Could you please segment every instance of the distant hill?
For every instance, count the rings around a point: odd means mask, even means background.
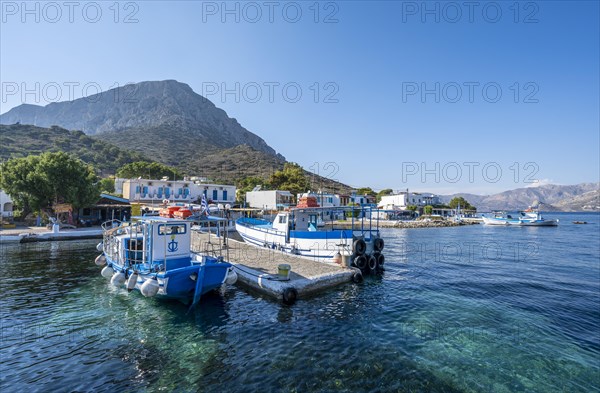
[[[540,210],[553,211],[600,211],[600,183],[582,183],[575,185],[545,185],[537,187],[520,188],[491,195],[480,195],[463,193],[441,196],[441,200],[446,203],[456,196],[461,196],[478,208],[479,211],[502,210],[515,210],[524,209],[530,206],[540,205]]]
[[[113,174],[121,166],[134,161],[149,161],[141,154],[119,148],[113,144],[92,138],[79,131],[71,131],[58,127],[45,128],[28,125],[0,125],[0,159],[4,160],[17,157],[24,157],[31,154],[37,155],[46,152],[56,152],[61,151],[70,153],[99,169],[103,175]]]

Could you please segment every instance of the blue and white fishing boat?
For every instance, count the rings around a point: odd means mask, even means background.
[[[101,272],[103,276],[111,279],[112,284],[119,287],[124,286],[129,290],[139,290],[144,296],[178,300],[186,304],[191,302],[194,306],[203,294],[218,288],[224,283],[233,284],[238,279],[230,263],[224,261],[222,257],[203,255],[191,252],[191,221],[159,217],[142,217],[137,221],[122,223],[114,220],[103,224],[103,242],[97,246],[103,253],[95,259],[98,266],[106,265]]]
[[[377,223],[370,219],[369,209],[353,208],[310,208],[293,208],[288,211],[279,212],[273,222],[260,219],[243,217],[236,220],[236,229],[246,243],[259,247],[265,247],[323,262],[336,263],[343,263],[342,259],[347,257],[351,265],[359,268],[364,272],[376,272],[382,269],[385,259],[382,253],[384,242],[380,235]],[[352,217],[349,230],[346,224],[337,228],[334,220],[328,224],[320,225],[320,219],[324,212],[331,214],[332,209],[341,211],[342,215],[346,212]],[[355,214],[362,219],[354,219]]]
[[[538,211],[526,210],[528,211],[519,212],[514,214],[510,214],[503,212],[494,212],[494,216],[482,216],[483,222],[485,225],[508,226],[558,226],[558,219],[545,219]]]

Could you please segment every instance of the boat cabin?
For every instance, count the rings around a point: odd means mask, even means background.
[[[319,213],[316,211],[297,210],[293,212],[279,212],[273,222],[273,228],[280,231],[287,232],[291,230],[298,231],[317,231],[319,222]]]
[[[190,265],[190,251],[191,243],[190,222],[186,221],[157,217],[144,219],[127,226],[122,226],[106,231],[104,241],[106,255],[112,262],[122,266],[130,266],[142,264],[146,268],[158,271],[170,270]]]

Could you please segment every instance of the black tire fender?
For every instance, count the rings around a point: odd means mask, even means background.
[[[382,251],[384,247],[384,241],[383,239],[378,237],[374,239],[374,247],[375,251]]]
[[[360,269],[362,271],[367,268],[367,261],[368,263],[366,256],[362,255],[358,255],[354,260],[354,263],[356,267]]]
[[[296,289],[292,287],[289,287],[284,290],[282,295],[283,301],[286,305],[291,305],[295,303],[298,297],[298,293]]]
[[[360,256],[365,254],[364,253],[366,252],[366,242],[363,240],[365,239],[358,239],[354,241],[353,246],[353,250],[355,254]]]

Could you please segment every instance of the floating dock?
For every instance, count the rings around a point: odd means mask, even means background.
[[[238,276],[238,284],[242,286],[292,305],[297,298],[304,298],[344,283],[362,281],[362,275],[359,269],[351,267],[346,268],[339,265],[321,262],[289,254],[274,249],[254,247],[243,242],[231,239],[227,240],[228,247],[222,246],[223,238],[208,233],[192,231],[192,251],[222,256],[233,265]],[[288,280],[278,274],[280,264],[290,265],[291,269]]]
[[[74,240],[83,239],[102,239],[102,228],[82,228],[63,230],[49,231],[45,228],[39,227],[28,227],[30,228],[5,230],[0,231],[0,243],[23,243],[49,241]]]

